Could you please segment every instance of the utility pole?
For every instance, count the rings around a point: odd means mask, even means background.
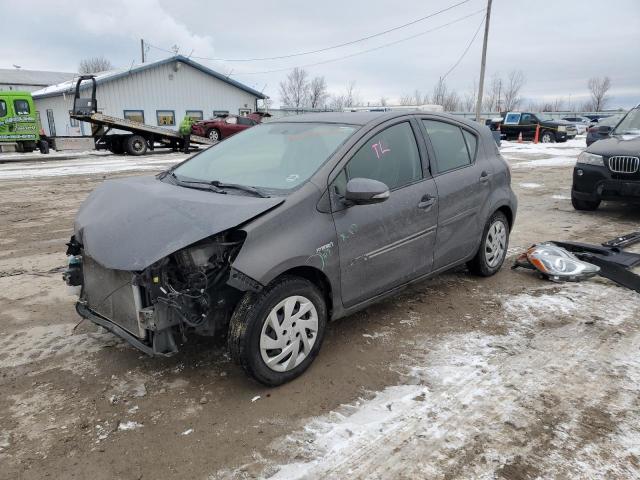
[[[492,0],[487,0],[487,4],[485,24],[484,40],[483,45],[480,76],[479,85],[478,95],[476,107],[476,121],[480,122],[480,117],[482,104],[485,70],[486,56],[489,28]]]
[[[140,39],[141,53],[141,62],[144,63],[145,63],[145,51],[144,40],[142,39]]]

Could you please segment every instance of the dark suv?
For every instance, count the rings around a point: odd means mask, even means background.
[[[177,342],[190,332],[202,335],[226,335],[231,355],[252,376],[266,385],[277,385],[300,375],[317,355],[329,320],[346,316],[398,291],[402,287],[464,263],[473,273],[489,277],[502,267],[518,204],[510,185],[510,172],[487,127],[446,114],[357,112],[301,115],[255,126],[197,154],[158,176],[107,180],[89,195],[77,215],[74,234],[68,245],[69,265],[64,278],[80,290],[77,313],[119,335],[149,355],[168,355],[177,352]]]
[[[635,200],[640,201],[640,105],[629,111],[613,130],[610,137],[591,144],[584,152],[579,155],[573,174],[572,203],[576,210],[593,210],[597,209],[602,200]]]

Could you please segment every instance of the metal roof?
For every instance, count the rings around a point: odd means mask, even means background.
[[[262,99],[268,98],[264,94],[213,70],[186,57],[181,55],[177,55],[160,60],[136,65],[130,68],[113,70],[95,74],[96,83],[100,84],[122,78],[125,78],[133,74],[173,62],[179,62],[184,63],[204,73]],[[75,79],[67,81],[38,90],[32,93],[34,98],[45,98],[60,95],[64,93],[71,93],[75,87]],[[89,88],[90,82],[80,88],[82,89]]]
[[[34,86],[41,86],[43,87],[67,81],[71,79],[77,74],[69,72],[60,72],[18,69],[0,69],[0,84]]]

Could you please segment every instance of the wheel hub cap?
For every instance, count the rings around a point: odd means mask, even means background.
[[[494,268],[501,262],[506,250],[507,236],[507,231],[506,227],[502,221],[496,221],[490,226],[485,243],[485,256],[487,263],[490,268]]]
[[[262,359],[269,368],[278,372],[288,371],[298,366],[310,353],[317,339],[318,325],[318,315],[314,304],[308,299],[302,296],[291,296],[278,303],[271,311],[264,322],[260,338],[260,351]]]

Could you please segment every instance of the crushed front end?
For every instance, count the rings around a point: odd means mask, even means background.
[[[167,256],[141,271],[128,271],[105,268],[86,253],[81,242],[74,236],[67,245],[68,267],[63,276],[67,284],[79,291],[79,299],[75,307],[80,315],[116,334],[149,355],[170,355],[178,351],[178,341],[185,340],[188,332],[206,336],[213,336],[226,330],[230,315],[243,292],[227,284],[232,270],[231,264],[244,242],[245,235],[243,231],[231,230],[207,238]]]

